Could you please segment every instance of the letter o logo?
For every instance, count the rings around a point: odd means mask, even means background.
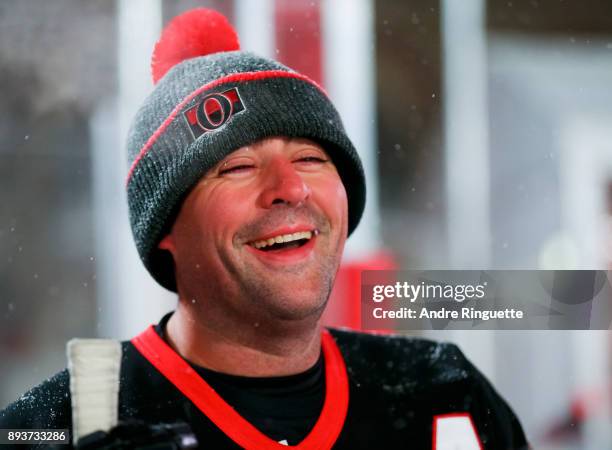
[[[206,96],[198,105],[196,117],[198,122],[201,127],[207,130],[213,130],[219,128],[228,120],[232,113],[232,104],[228,98],[221,94],[215,94],[217,93]]]

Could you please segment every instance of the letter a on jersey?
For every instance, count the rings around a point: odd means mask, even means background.
[[[455,413],[451,414],[439,415],[434,417],[433,426],[433,441],[432,450],[484,450],[482,445],[479,439],[472,419],[469,413]]]

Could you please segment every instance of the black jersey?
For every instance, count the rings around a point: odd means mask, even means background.
[[[511,450],[527,448],[525,436],[517,418],[491,385],[454,345],[407,337],[374,335],[333,329],[323,335],[324,399],[319,416],[308,435],[298,443],[290,441],[295,432],[287,432],[287,444],[296,449],[431,449],[456,448],[468,450]],[[230,404],[236,400],[222,398],[213,388],[215,381],[208,383],[201,378],[205,373],[191,367],[166,344],[160,336],[153,327],[133,340],[122,344],[119,399],[119,420],[137,419],[152,424],[185,421],[190,425],[202,449],[288,448],[275,442],[282,440],[282,420],[272,424],[271,431],[264,426],[267,416],[279,418],[278,414],[266,413],[266,405],[262,404],[260,421],[253,417],[253,404],[243,416]],[[0,413],[0,428],[72,428],[68,371],[64,370],[33,389]],[[180,378],[191,369],[196,378]],[[295,380],[312,380],[311,374]]]
[[[323,409],[325,397],[325,368],[322,354],[314,366],[302,373],[287,376],[265,377],[251,377],[231,375],[192,365],[198,375],[208,383],[220,397],[238,412],[245,419],[263,433],[276,441],[294,444],[301,442],[314,427]]]

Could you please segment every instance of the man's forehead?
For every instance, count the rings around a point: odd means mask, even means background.
[[[212,168],[207,173],[212,172],[226,161],[231,158],[242,155],[246,155],[253,151],[257,152],[265,148],[292,149],[304,147],[310,147],[318,149],[327,155],[326,150],[321,145],[316,142],[306,138],[302,138],[278,136],[279,137],[268,137],[242,147],[237,148],[222,159]]]
[[[272,146],[276,145],[281,146],[291,144],[309,146],[315,147],[325,151],[321,145],[316,142],[306,138],[297,137],[275,136],[261,139],[251,144],[238,148],[228,155],[229,156],[237,152],[244,151],[258,150],[267,146]]]

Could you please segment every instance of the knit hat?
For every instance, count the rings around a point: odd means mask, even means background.
[[[155,48],[152,60],[153,79],[156,86],[137,113],[128,135],[128,154],[130,165],[127,181],[127,189],[130,223],[139,254],[149,272],[165,288],[176,291],[173,259],[169,252],[157,248],[159,242],[170,230],[184,198],[203,175],[233,151],[268,137],[280,136],[310,139],[320,144],[334,162],[347,193],[348,201],[348,229],[350,234],[359,223],[365,204],[365,178],[359,157],[345,132],[338,113],[321,87],[307,77],[277,62],[240,50],[236,33],[223,15],[211,10],[198,8],[175,17],[164,30]]]

